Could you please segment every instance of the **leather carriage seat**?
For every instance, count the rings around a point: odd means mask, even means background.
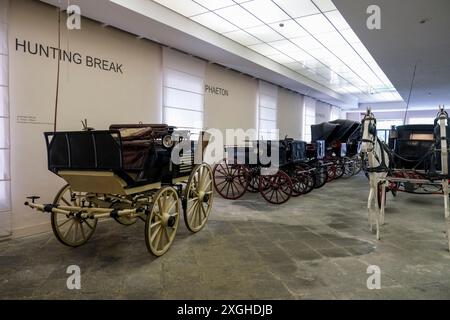
[[[115,124],[110,126],[110,130],[119,130],[121,134],[122,140],[123,141],[144,140],[148,140],[168,133],[170,128],[168,125],[164,124]]]
[[[125,170],[132,171],[143,174],[145,170],[154,165],[155,157],[157,157],[154,147],[154,139],[159,138],[169,133],[170,127],[165,124],[115,124],[110,126],[110,130],[116,130],[120,131],[122,142],[123,167]]]

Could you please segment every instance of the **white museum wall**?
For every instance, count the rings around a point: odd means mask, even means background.
[[[280,137],[282,140],[286,135],[291,138],[297,139],[301,139],[302,135],[303,125],[303,107],[304,105],[303,96],[297,93],[284,89],[279,89],[278,94],[278,125]]]
[[[205,92],[204,117],[204,125],[205,129],[213,128],[218,129],[224,133],[226,129],[256,129],[256,119],[258,88],[258,81],[252,78],[214,64],[208,64],[206,70],[206,79],[205,84],[212,87],[224,89],[227,91],[228,95]]]
[[[53,7],[34,1],[11,0],[9,42],[10,60],[10,87],[11,133],[12,215],[13,236],[21,236],[47,230],[50,226],[48,216],[37,214],[23,205],[26,196],[38,194],[43,202],[49,203],[64,182],[47,170],[47,158],[43,132],[53,130],[57,63],[55,59],[23,52],[22,46],[16,52],[16,38],[40,44],[57,47],[57,10]],[[80,53],[84,58],[88,55],[116,62],[123,65],[123,74],[112,71],[105,71],[88,67],[84,63],[80,64],[61,62],[60,93],[57,130],[81,130],[81,120],[87,118],[89,125],[98,129],[104,129],[113,123],[161,122],[161,48],[149,42],[141,40],[114,29],[104,28],[99,24],[83,19],[81,30],[68,31],[65,25],[65,16],[62,12],[61,45],[62,49]]]
[[[107,129],[111,123],[162,123],[163,101],[163,47],[118,30],[86,19],[82,20],[81,30],[69,31],[66,27],[66,14],[61,14],[61,48],[69,52],[81,54],[83,61],[79,64],[61,61],[57,130],[81,130],[81,119],[88,119],[88,125],[98,129]],[[30,41],[32,50],[35,43],[57,48],[58,30],[58,12],[56,8],[35,0],[13,0],[11,4],[9,41],[10,89],[11,173],[12,222],[13,238],[50,230],[49,216],[38,214],[23,205],[26,196],[39,195],[42,202],[49,203],[64,182],[47,170],[47,157],[43,132],[53,131],[56,88],[57,60],[51,57],[41,56],[25,52],[20,45],[16,51],[16,37],[20,41]],[[216,128],[223,132],[227,129],[257,129],[259,97],[258,80],[215,64],[207,63],[204,73],[205,84],[220,91],[205,91],[203,105],[203,129]],[[306,97],[278,87],[276,118],[281,137],[287,136],[299,139],[304,137],[304,132]],[[164,49],[174,68],[186,70],[191,74],[203,69],[197,66],[206,64],[189,56]],[[86,66],[86,56],[97,57],[122,64],[123,73],[97,69]],[[312,98],[308,98],[310,107],[309,121],[320,122],[315,113],[326,118],[330,111]]]

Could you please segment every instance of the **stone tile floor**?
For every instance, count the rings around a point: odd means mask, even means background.
[[[249,194],[237,201],[229,201],[216,197],[214,207],[207,228],[192,236],[181,224],[173,246],[167,254],[157,259],[147,253],[144,240],[144,224],[139,222],[132,227],[124,227],[113,222],[100,223],[92,239],[85,246],[75,249],[65,247],[58,242],[51,233],[0,243],[0,299],[450,299],[450,254],[447,248],[442,198],[438,196],[421,196],[401,194],[395,199],[389,194],[386,215],[386,224],[382,229],[382,239],[378,242],[368,229],[366,203],[368,190],[366,177],[360,176],[347,180],[335,181],[308,195],[293,199],[281,206],[269,205],[257,194]],[[81,267],[81,290],[68,291],[66,268],[73,263]],[[381,267],[381,290],[367,290],[367,268],[370,264]]]

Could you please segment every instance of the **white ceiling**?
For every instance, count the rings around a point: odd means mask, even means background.
[[[418,108],[431,107],[435,108],[440,104],[450,105],[450,18],[450,0],[442,0],[333,0],[340,12],[345,16],[355,32],[363,42],[389,78],[403,98],[407,102],[412,82],[414,67],[417,62],[417,69],[409,106]],[[366,12],[368,5],[377,4],[381,10],[381,30],[369,30],[366,26],[366,20],[368,16]],[[421,24],[422,19],[427,22]]]
[[[330,0],[235,0],[194,0],[169,0],[172,10],[151,0],[66,0],[40,0],[65,9],[69,3],[79,5],[84,16],[180,50],[264,80],[271,82],[331,104],[353,109],[360,102],[399,101],[398,96],[387,78],[340,14]],[[276,5],[279,10],[264,10],[263,3]],[[225,19],[219,24],[210,24],[212,15],[218,19]],[[251,16],[248,21],[244,21],[241,9]],[[348,47],[339,52],[339,44]],[[233,10],[239,9],[238,17]],[[190,1],[192,5],[181,5]],[[284,27],[280,28],[280,22],[284,23]],[[316,22],[325,19],[326,23]],[[221,34],[211,29],[218,29]]]
[[[384,73],[334,5],[331,0],[189,0],[152,0],[158,3],[267,57],[315,81],[340,94],[355,96],[361,102],[401,101],[402,99]]]

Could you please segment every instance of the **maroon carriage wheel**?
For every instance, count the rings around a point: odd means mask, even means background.
[[[311,192],[315,187],[315,184],[314,173],[308,165],[304,164],[302,165],[297,165],[295,169],[296,173],[296,175],[302,177],[299,179],[302,179],[304,184],[304,189],[302,194],[307,194]],[[294,188],[295,190],[295,185]]]
[[[240,198],[244,195],[247,190],[249,181],[248,180],[248,174],[247,170],[244,165],[232,164],[227,164],[225,160],[215,165],[213,170],[214,182],[214,186],[216,190],[222,197],[226,199],[235,200]]]
[[[336,177],[336,166],[334,162],[333,163],[329,163],[325,164],[327,168],[327,182],[329,182],[333,181]]]
[[[282,204],[288,201],[292,195],[293,184],[291,179],[283,170],[278,170],[277,174],[269,175],[261,175],[259,181],[259,188],[260,192],[264,199],[270,203],[275,204]]]
[[[253,167],[247,167],[248,177],[249,182],[248,183],[247,191],[251,193],[258,193],[259,191],[259,178],[261,173],[261,169],[258,165]]]
[[[345,164],[343,160],[341,159],[337,159],[339,160],[335,160],[335,179],[339,179],[340,178],[344,175],[345,171]]]

